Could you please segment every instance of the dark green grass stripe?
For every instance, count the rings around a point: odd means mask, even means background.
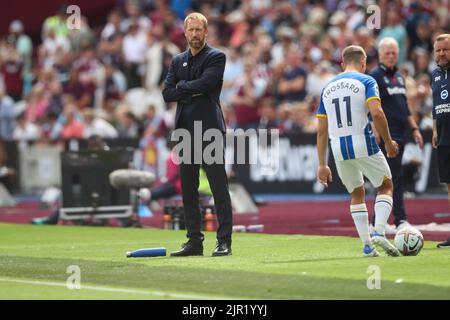
[[[368,290],[366,284],[366,280],[354,280],[296,275],[289,275],[255,272],[232,270],[217,270],[201,268],[178,266],[150,266],[138,263],[125,263],[84,260],[61,259],[9,256],[0,256],[0,276],[15,278],[24,278],[36,280],[60,281],[65,282],[69,276],[66,272],[68,265],[78,265],[81,269],[81,282],[86,284],[158,290],[172,292],[190,292],[204,295],[209,293],[216,295],[239,298],[262,299],[450,299],[450,288],[421,284],[402,283],[398,284],[388,281],[381,281],[382,290]]]

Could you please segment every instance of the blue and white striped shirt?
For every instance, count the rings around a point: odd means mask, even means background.
[[[322,118],[327,118],[328,122],[328,130],[332,152],[336,161],[354,159],[369,156],[378,152],[379,148],[372,131],[370,123],[371,119],[367,104],[371,99],[379,99],[379,92],[377,83],[373,77],[357,72],[345,72],[336,76],[326,85],[322,91],[320,103],[317,113],[317,117]]]

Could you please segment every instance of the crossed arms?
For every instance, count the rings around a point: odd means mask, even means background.
[[[210,58],[201,76],[197,79],[188,81],[186,80],[177,81],[176,73],[177,61],[173,60],[169,68],[167,76],[164,83],[163,97],[166,102],[187,102],[192,95],[206,94],[213,90],[222,80],[226,59],[224,54],[220,52],[221,53],[216,54]]]

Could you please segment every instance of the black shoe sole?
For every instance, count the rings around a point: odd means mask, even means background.
[[[224,256],[228,256],[232,255],[231,251],[230,253],[214,253],[213,252],[212,257]]]
[[[170,256],[173,257],[181,257],[196,256],[203,256],[203,253],[187,254],[172,254],[171,252]]]

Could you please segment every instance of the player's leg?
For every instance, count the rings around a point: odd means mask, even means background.
[[[399,142],[399,151],[397,157],[393,158],[386,158],[386,152],[383,144],[380,146],[383,153],[384,154],[392,175],[393,191],[391,196],[393,199],[393,207],[394,223],[396,227],[405,222],[407,222],[407,215],[404,206],[404,199],[403,195],[404,191],[403,182],[404,176],[403,172],[402,159],[404,151],[404,144]]]
[[[338,174],[345,187],[351,196],[350,212],[359,236],[363,244],[363,255],[367,257],[377,256],[379,255],[372,243],[369,231],[368,211],[365,202],[365,195],[363,175],[360,170],[357,169],[354,164],[355,160],[345,160],[343,161],[336,161],[336,166]]]
[[[374,228],[375,232],[385,237],[385,231],[387,224],[393,205],[393,185],[392,180],[386,177],[382,183],[378,188],[378,192],[375,201],[374,209],[375,213],[375,221]]]
[[[392,200],[393,186],[390,169],[385,157],[380,151],[378,153],[367,158],[361,159],[359,164],[363,173],[378,190],[378,193],[375,202],[375,229],[372,235],[372,241],[375,245],[379,245],[389,256],[399,256],[400,252],[388,240],[385,236],[385,230],[392,208],[393,198]]]

